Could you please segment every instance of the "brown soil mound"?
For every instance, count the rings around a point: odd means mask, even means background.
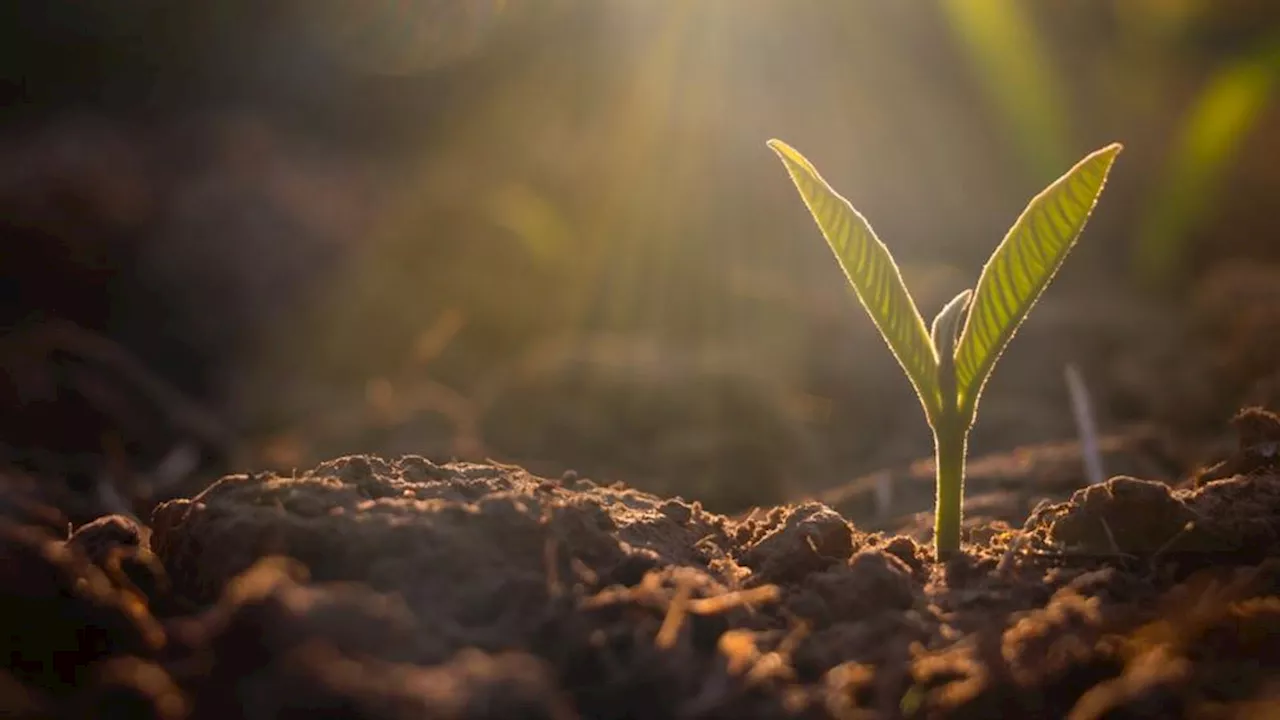
[[[574,478],[542,479],[514,466],[346,456],[296,476],[232,475],[193,498],[160,505],[149,530],[117,517],[99,520],[63,541],[31,525],[8,524],[0,536],[6,594],[5,633],[12,664],[0,678],[4,709],[20,716],[203,718],[715,718],[1266,717],[1280,702],[1280,463],[1272,463],[1272,416],[1256,412],[1239,420],[1241,452],[1185,488],[1122,476],[1041,507],[1020,531],[1003,523],[974,527],[967,555],[942,565],[912,536],[863,532],[822,502],[783,506],[732,519],[682,501]]]

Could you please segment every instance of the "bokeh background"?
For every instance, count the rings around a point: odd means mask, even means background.
[[[232,0],[77,2],[14,0],[0,9],[0,368],[0,462],[137,504],[189,489],[228,469],[296,469],[337,454],[368,452],[511,461],[552,476],[567,470],[701,499],[723,511],[782,500],[931,453],[930,438],[909,387],[859,308],[766,141],[778,136],[803,151],[869,219],[900,261],[926,317],[967,284],[1029,198],[1089,151],[1116,140],[1127,146],[1080,246],[997,370],[972,441],[979,454],[1075,436],[1062,368],[1081,367],[1104,429],[1154,421],[1186,432],[1218,426],[1276,365],[1268,355],[1234,366],[1214,354],[1231,319],[1247,313],[1250,334],[1270,321],[1222,299],[1204,316],[1204,288],[1254,288],[1268,307],[1269,263],[1280,261],[1276,81],[1280,74],[1280,4],[1263,0],[837,2],[832,0]]]

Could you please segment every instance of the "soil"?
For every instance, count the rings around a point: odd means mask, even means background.
[[[307,718],[711,718],[1268,717],[1280,701],[1280,417],[1254,409],[1237,417],[1238,448],[1230,457],[1177,485],[1123,475],[1083,489],[1072,481],[1063,445],[1034,448],[1017,455],[973,460],[965,554],[941,564],[923,542],[910,491],[894,499],[896,512],[858,523],[857,484],[838,497],[724,516],[689,502],[577,477],[543,478],[511,465],[347,456],[294,475],[244,474],[225,476],[197,496],[161,503],[145,524],[110,515],[65,534],[53,511],[9,501],[0,535],[4,652],[16,659],[0,677],[0,714],[6,717]],[[1159,474],[1163,445],[1136,430],[1106,443],[1114,468]],[[897,484],[915,487],[909,468]]]
[[[580,396],[598,400],[550,429],[518,410],[565,400],[559,391],[539,392],[538,380],[492,391],[493,420],[475,423],[491,441],[534,450],[574,437],[609,454],[645,488],[546,472],[547,458],[520,465],[442,460],[453,454],[339,457],[302,472],[231,474],[185,497],[109,502],[52,474],[0,472],[0,648],[11,660],[0,672],[0,718],[232,718],[1057,718],[1280,717],[1280,417],[1259,408],[1231,414],[1240,404],[1278,405],[1274,267],[1222,265],[1200,286],[1180,328],[1158,326],[1147,311],[1122,304],[1044,306],[991,388],[968,463],[963,555],[940,564],[931,551],[933,472],[902,418],[878,400],[857,406],[831,393],[836,416],[820,428],[782,412],[788,401],[773,391],[747,391],[731,376],[658,378],[637,390],[624,380],[599,381]],[[1043,367],[1071,356],[1079,357],[1099,403],[1106,482],[1089,486],[1061,390],[1043,381]],[[853,443],[876,471],[832,487],[849,463],[831,451],[853,426],[870,429]],[[620,408],[636,408],[631,427],[572,426]],[[695,389],[707,395],[682,417],[663,413]],[[103,514],[112,505],[138,514]]]

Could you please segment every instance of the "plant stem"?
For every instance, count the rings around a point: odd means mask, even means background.
[[[935,550],[939,560],[944,560],[960,550],[960,535],[968,429],[967,424],[950,412],[940,420],[935,436],[936,493],[935,506]]]

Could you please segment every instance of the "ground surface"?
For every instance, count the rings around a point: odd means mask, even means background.
[[[288,717],[460,718],[1263,717],[1280,702],[1280,462],[1280,419],[1253,411],[1235,422],[1240,439],[1234,454],[1180,487],[1125,477],[1075,491],[1052,478],[1053,448],[975,463],[974,499],[996,495],[1000,466],[1045,478],[973,507],[966,556],[940,565],[915,538],[916,514],[882,515],[881,526],[900,524],[908,534],[868,533],[826,504],[808,501],[730,519],[692,504],[577,478],[541,479],[515,466],[434,463],[419,457],[342,457],[297,475],[228,475],[195,498],[161,504],[145,528],[119,516],[102,518],[62,541],[55,512],[11,500],[0,539],[5,653],[21,659],[0,676],[4,716],[249,718]],[[1020,532],[999,518],[1040,497],[1063,501],[1042,504]],[[861,514],[851,487],[844,498],[849,515]]]
[[[509,464],[444,462],[444,457],[349,455],[294,473],[233,474],[177,500],[130,498],[142,521],[102,513],[108,497],[43,476],[0,473],[0,647],[11,661],[0,673],[0,717],[310,718],[991,718],[1280,717],[1280,419],[1256,410],[1225,423],[1236,406],[1280,404],[1276,269],[1227,264],[1200,287],[1174,329],[1123,303],[1046,305],[1019,338],[984,407],[968,475],[965,556],[937,564],[929,548],[933,474],[909,428],[920,421],[867,388],[898,372],[890,361],[859,388],[875,402],[836,402],[826,435],[869,452],[879,470],[833,486],[841,458],[810,452],[825,436],[772,419],[771,400],[694,379],[647,387],[639,427],[556,426],[523,411],[567,400],[559,391],[493,401],[515,433],[505,441],[538,449],[574,436],[635,475],[648,491],[555,473],[546,478]],[[1042,368],[1078,357],[1103,414],[1102,459],[1111,481],[1087,488],[1068,408]],[[682,419],[660,414],[666,398],[688,400],[691,387],[719,398]],[[565,413],[572,420],[612,418],[625,404],[591,387],[600,406]],[[726,507],[760,505],[753,512],[718,514],[674,496],[678,491]]]

